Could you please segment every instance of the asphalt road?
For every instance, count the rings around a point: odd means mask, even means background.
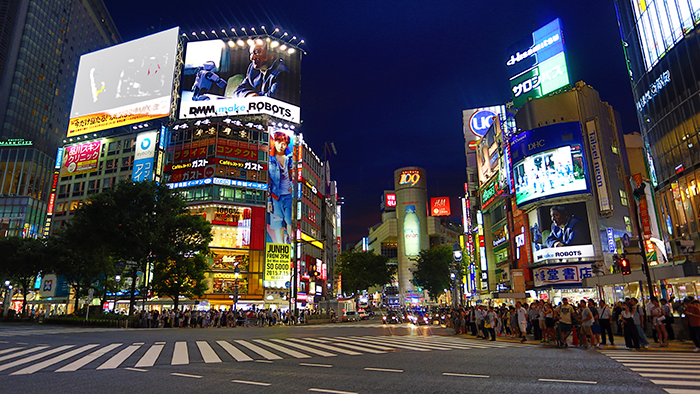
[[[611,350],[556,349],[535,344],[519,344],[500,341],[494,342],[452,335],[450,330],[436,326],[382,325],[377,320],[358,323],[293,327],[181,329],[91,329],[51,326],[0,325],[0,393],[44,392],[61,393],[336,393],[585,393],[615,392],[688,394],[700,389],[700,356],[696,353],[662,352],[649,353]]]

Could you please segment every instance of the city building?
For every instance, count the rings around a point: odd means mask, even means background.
[[[0,236],[28,236],[35,237],[46,235],[46,220],[49,209],[57,151],[66,136],[80,55],[119,43],[121,38],[102,0],[91,1],[65,0],[7,0],[0,3]]]
[[[659,225],[644,230],[644,238],[653,237],[654,232],[660,233],[663,254],[668,256],[668,261],[658,260],[661,267],[652,268],[657,295],[680,298],[700,295],[700,261],[695,251],[700,243],[700,199],[698,192],[700,157],[700,82],[696,71],[700,63],[700,39],[697,34],[700,24],[700,3],[684,0],[675,2],[616,0],[615,2],[637,115],[647,168],[640,172],[642,182],[646,182],[652,191],[646,200],[654,210],[650,215]]]

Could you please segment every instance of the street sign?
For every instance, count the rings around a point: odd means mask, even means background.
[[[628,234],[626,233],[625,233],[622,238],[622,242],[625,247],[629,247],[630,245],[630,239]]]

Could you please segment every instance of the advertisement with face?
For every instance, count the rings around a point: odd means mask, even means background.
[[[585,202],[543,206],[528,213],[530,229],[530,239],[532,243],[533,257],[533,262],[537,263],[549,260],[572,259],[594,257],[594,248],[592,242],[586,206]]]
[[[293,186],[293,173],[294,169],[293,158],[294,135],[292,131],[285,129],[269,127],[268,191],[267,214],[267,243],[290,244],[293,237],[292,220]]]
[[[587,193],[589,189],[586,177],[586,167],[582,148],[583,144],[580,123],[576,122],[569,122],[534,129],[517,135],[511,143],[511,151],[513,164],[513,174],[516,199],[518,206],[545,198],[570,194]]]
[[[266,114],[275,116],[291,122],[300,122],[300,76],[301,51],[291,47],[280,41],[267,37],[259,38],[222,39],[203,41],[193,41],[187,43],[182,85],[183,89],[180,107],[180,119],[186,119],[214,116]]]
[[[102,145],[100,140],[87,143],[65,147],[62,158],[62,163],[60,173],[61,176],[68,176],[87,173],[94,171],[98,168],[98,162]]]
[[[178,27],[162,32],[81,56],[76,81],[67,136],[71,137],[158,118],[169,115],[174,71],[177,55]]]

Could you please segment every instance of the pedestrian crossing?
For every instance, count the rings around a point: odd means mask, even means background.
[[[57,335],[83,333],[97,333],[110,331],[113,332],[118,329],[113,328],[73,327],[44,328],[40,328],[24,326],[20,328],[14,327],[10,328],[6,327],[0,327],[0,337],[32,336]]]
[[[426,352],[437,351],[491,349],[507,348],[520,345],[500,342],[495,343],[456,337],[403,335],[399,336],[343,336],[335,337],[248,339],[206,341],[201,339],[196,341],[113,343],[104,344],[92,343],[79,345],[69,344],[57,346],[42,345],[10,346],[0,350],[0,375],[28,375],[40,372],[62,373],[83,370],[114,370],[120,368],[133,368],[141,370],[157,366],[180,366],[196,363],[212,364],[226,362],[272,362],[285,359],[308,359],[316,357],[358,356],[368,354],[384,354],[389,352],[406,351]]]
[[[681,394],[700,393],[700,354],[684,352],[639,351],[613,350],[601,351],[601,353],[627,367],[632,371],[649,380],[671,394]]]

